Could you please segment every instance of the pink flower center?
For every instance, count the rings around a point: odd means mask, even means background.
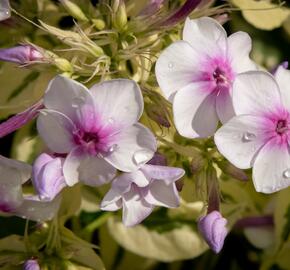
[[[2,203],[0,205],[0,211],[3,212],[11,212],[11,207],[6,204]]]
[[[278,120],[276,126],[276,132],[280,135],[281,135],[288,131],[289,130],[289,126],[287,120]]]
[[[212,75],[217,85],[224,84],[228,84],[229,82],[228,78],[227,78],[226,74],[223,70],[218,67],[217,67],[213,73]]]

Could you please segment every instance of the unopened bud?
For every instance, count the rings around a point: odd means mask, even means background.
[[[17,63],[23,65],[31,63],[35,61],[43,60],[43,56],[41,52],[39,51],[34,47],[30,45],[21,45],[15,47],[4,49],[0,49],[0,60],[10,62]]]
[[[214,211],[202,217],[198,220],[198,229],[200,233],[203,237],[206,242],[209,246],[216,254],[220,252],[223,246],[224,242],[224,240],[228,232],[228,231],[226,227],[227,221],[226,219],[222,217],[221,213],[217,211]]]
[[[79,6],[72,2],[68,0],[60,0],[60,1],[70,15],[76,19],[82,21],[88,21],[88,19],[80,8]]]
[[[168,128],[171,126],[170,123],[161,107],[155,104],[148,104],[146,107],[146,111],[149,117],[154,121],[160,125],[164,127]]]
[[[126,8],[125,4],[123,0],[117,0],[116,2],[115,0],[114,6],[115,14],[114,12],[113,23],[114,27],[120,31],[124,30],[126,28],[127,24],[127,15]]]
[[[55,66],[61,70],[61,71],[71,73],[73,72],[73,67],[70,62],[66,59],[62,58],[55,58],[54,61]]]
[[[99,30],[103,30],[105,27],[106,26],[104,21],[100,19],[92,19],[92,21],[95,27]]]
[[[40,270],[40,267],[37,260],[35,259],[31,259],[29,260],[28,260],[24,263],[23,268],[23,270]]]
[[[227,164],[220,164],[220,167],[224,173],[238,180],[243,181],[248,181],[248,177],[246,173],[242,170],[229,163],[225,163]]]
[[[213,17],[213,18],[217,21],[222,25],[229,21],[230,19],[229,14],[227,13],[222,13],[224,14],[220,14]]]
[[[204,167],[206,163],[206,161],[202,155],[197,155],[192,159],[190,167],[192,174],[196,174],[201,171]]]

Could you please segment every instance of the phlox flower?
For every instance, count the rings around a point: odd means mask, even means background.
[[[160,206],[172,208],[179,206],[179,197],[175,182],[184,175],[184,170],[179,168],[170,167],[145,164],[138,170],[128,173],[124,173],[114,179],[111,188],[105,196],[101,203],[101,209],[107,211],[115,211],[123,207],[123,223],[127,226],[133,226],[142,222],[145,218],[151,214],[155,206]]]
[[[249,53],[251,49],[251,40],[248,34],[243,32],[236,32],[228,37],[224,29],[218,22],[211,18],[205,17],[193,20],[187,19],[183,31],[183,40],[175,42],[163,51],[156,63],[156,75],[158,83],[166,98],[173,103],[173,108],[174,122],[178,131],[182,136],[190,138],[213,136],[219,120],[224,123],[230,119],[234,114],[231,97],[232,93],[232,84],[237,74],[246,71],[256,69],[255,65],[249,58]]]
[[[290,133],[290,71],[285,69],[281,65],[275,73],[275,78],[269,73],[256,71],[246,72],[237,76],[233,86],[233,105],[237,116],[232,119],[219,129],[216,133],[214,138],[218,149],[227,159],[237,167],[243,169],[247,169],[253,167],[253,180],[255,188],[258,192],[271,193],[290,186],[290,155],[289,151]]]
[[[126,172],[135,170],[142,164],[151,159],[156,149],[156,140],[151,131],[141,124],[137,123],[143,111],[143,98],[140,89],[134,81],[123,79],[107,81],[94,85],[89,91],[85,86],[73,80],[58,75],[50,83],[44,97],[44,108],[37,119],[37,127],[40,135],[50,150],[54,153],[65,156],[62,168],[65,181],[67,185],[71,186],[80,181],[88,185],[97,186],[108,182],[115,176],[116,168]]]
[[[0,156],[0,212],[14,215],[36,221],[45,221],[53,218],[58,210],[60,203],[60,197],[55,198],[52,202],[42,202],[37,196],[33,195],[29,195],[23,194],[22,189],[22,185],[30,179],[31,175],[31,166],[25,163]]]

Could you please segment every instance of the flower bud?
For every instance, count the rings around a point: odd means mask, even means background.
[[[70,15],[76,19],[82,21],[88,21],[88,19],[80,8],[79,6],[72,2],[68,0],[60,0],[60,1]]]
[[[221,213],[217,211],[214,211],[202,217],[198,220],[198,229],[200,233],[209,246],[216,254],[220,252],[223,246],[224,242],[224,240],[228,232],[226,227],[227,221],[226,219],[222,217]]]
[[[219,164],[219,166],[223,171],[226,174],[238,180],[243,181],[248,181],[248,177],[246,173],[242,170],[229,163],[225,163],[227,164]]]
[[[224,13],[217,15],[213,17],[216,21],[217,20],[222,26],[224,24],[230,20],[229,14],[227,13]]]
[[[23,266],[23,270],[40,270],[40,267],[37,260],[35,259],[30,259],[26,261]]]
[[[113,18],[113,23],[114,27],[120,31],[124,30],[126,28],[127,22],[127,15],[126,8],[125,4],[123,0],[116,0],[114,4],[113,10],[115,10],[115,12]]]
[[[196,174],[201,171],[204,167],[206,163],[206,161],[202,155],[197,155],[192,159],[190,167],[192,174]]]
[[[105,27],[106,26],[104,21],[100,19],[92,19],[92,21],[95,27],[99,30],[103,30]]]
[[[139,15],[142,16],[150,16],[155,14],[153,13],[156,13],[161,7],[164,1],[165,0],[150,0],[152,1],[147,1],[149,2],[141,11]]]
[[[34,61],[42,60],[43,56],[41,52],[39,51],[34,47],[30,45],[21,45],[15,47],[4,49],[0,49],[0,60],[10,62],[17,63],[23,65],[28,64]]]
[[[56,196],[66,185],[63,174],[62,168],[62,164],[64,159],[59,157],[55,157],[46,153],[42,153],[35,161],[33,165],[33,174],[32,181],[35,188],[41,200],[52,201]]]
[[[54,61],[55,66],[61,70],[61,71],[71,73],[73,72],[73,67],[69,61],[67,59],[63,58],[55,58]]]
[[[8,19],[11,15],[10,7],[9,2],[8,0],[1,0],[0,5],[0,21],[2,21]]]
[[[169,120],[168,120],[164,111],[161,107],[155,104],[148,104],[146,107],[146,111],[149,117],[150,118],[157,123],[162,126],[168,128],[171,126]]]

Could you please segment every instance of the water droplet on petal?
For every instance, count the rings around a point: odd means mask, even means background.
[[[11,16],[10,11],[9,9],[4,8],[0,8],[0,21],[7,19]]]
[[[143,150],[139,150],[135,152],[133,156],[133,160],[136,165],[140,165],[144,164],[149,161],[152,157],[153,156],[153,152],[149,150],[145,149],[141,149]]]
[[[283,173],[283,177],[288,179],[289,177],[290,179],[290,168],[286,169]]]
[[[252,133],[248,132],[247,132],[243,135],[243,139],[246,141],[251,141],[255,139],[256,137],[256,135]]]
[[[85,97],[83,96],[77,96],[73,98],[72,103],[72,107],[74,108],[78,108],[85,103]]]
[[[172,69],[174,65],[173,62],[169,62],[168,64],[168,68]]]
[[[115,122],[114,118],[109,118],[108,121],[111,125],[112,124]]]
[[[109,147],[108,152],[108,153],[112,153],[116,150],[117,146],[117,144],[113,144],[113,145]]]

